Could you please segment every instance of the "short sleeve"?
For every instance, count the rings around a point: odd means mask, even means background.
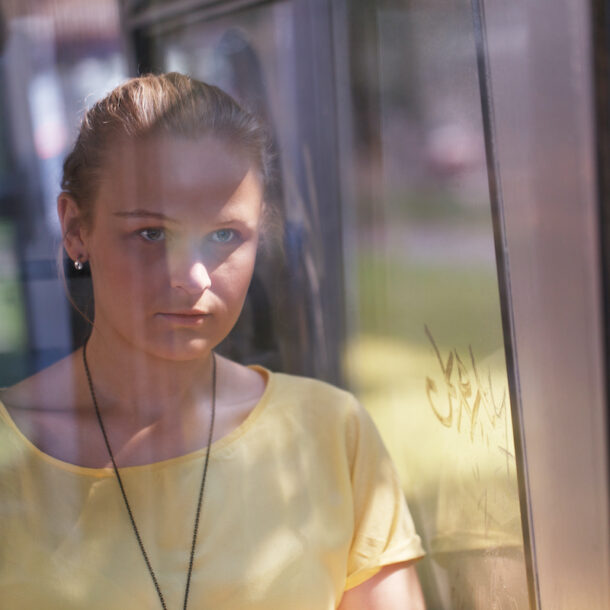
[[[372,420],[362,406],[356,403],[348,434],[348,445],[350,454],[354,512],[354,533],[348,559],[346,590],[355,587],[374,575],[384,566],[420,558],[425,554],[413,523],[394,465]]]

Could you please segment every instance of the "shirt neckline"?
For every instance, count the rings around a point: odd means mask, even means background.
[[[27,437],[17,425],[4,404],[0,399],[0,419],[4,420],[29,451],[44,461],[68,472],[101,478],[115,475],[112,466],[99,468],[82,466],[55,457],[43,451]],[[275,376],[271,371],[261,365],[248,365],[248,368],[260,374],[265,379],[265,388],[261,397],[245,419],[235,428],[225,435],[213,442],[210,449],[210,457],[217,456],[230,445],[239,439],[248,431],[263,412],[269,401]],[[207,451],[207,445],[188,453],[145,464],[120,467],[120,472],[125,474],[158,470],[172,465],[176,465],[200,458]]]

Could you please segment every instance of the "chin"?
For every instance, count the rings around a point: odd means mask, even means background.
[[[143,350],[160,359],[176,362],[184,362],[201,359],[207,357],[216,346],[216,343],[203,338],[174,338],[170,341],[163,341],[151,343],[147,341],[147,345],[143,346]]]

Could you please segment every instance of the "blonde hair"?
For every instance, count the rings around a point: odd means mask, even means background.
[[[128,80],[99,101],[85,114],[73,149],[65,159],[61,184],[62,190],[73,197],[86,224],[90,224],[93,217],[93,205],[104,168],[106,156],[113,145],[123,138],[138,138],[150,135],[169,134],[190,138],[212,135],[219,138],[247,156],[259,172],[264,186],[269,183],[270,163],[269,141],[266,130],[256,117],[242,108],[232,97],[217,87],[174,72],[160,75],[150,74]]]

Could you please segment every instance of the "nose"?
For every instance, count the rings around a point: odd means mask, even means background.
[[[177,264],[171,275],[171,286],[174,288],[179,288],[192,295],[200,294],[211,286],[211,279],[205,264],[200,260],[191,260]]]

